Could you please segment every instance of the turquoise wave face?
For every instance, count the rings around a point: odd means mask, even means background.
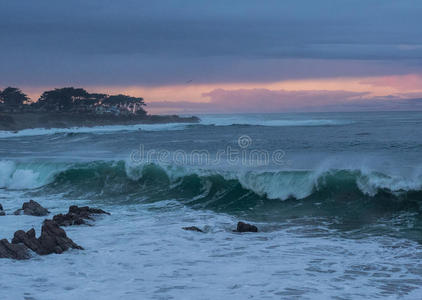
[[[276,223],[308,218],[326,220],[332,227],[349,231],[373,230],[372,225],[376,224],[380,225],[375,231],[384,230],[394,223],[395,230],[390,230],[389,234],[404,233],[418,240],[422,229],[422,211],[421,207],[422,191],[418,184],[418,177],[408,181],[379,173],[368,173],[358,170],[328,170],[317,173],[313,171],[236,172],[226,173],[215,170],[189,170],[174,166],[150,164],[142,165],[130,165],[123,161],[99,161],[87,163],[15,163],[2,161],[3,166],[0,181],[3,189],[24,189],[32,197],[57,196],[58,201],[62,199],[76,199],[91,200],[100,205],[131,205],[173,200],[194,209],[218,212],[261,222]]]
[[[118,204],[157,201],[175,199],[194,208],[215,210],[221,212],[257,215],[262,214],[266,216],[272,213],[276,216],[323,215],[347,215],[365,209],[381,215],[386,212],[406,210],[419,212],[419,202],[422,192],[416,181],[407,182],[379,173],[366,173],[356,170],[328,170],[320,173],[301,171],[223,173],[215,171],[186,170],[152,164],[137,166],[130,166],[123,161],[105,162],[97,162],[62,165],[57,164],[16,166],[16,170],[30,170],[33,178],[39,170],[38,187],[29,191],[34,194],[61,194],[68,198],[85,198],[111,202]]]

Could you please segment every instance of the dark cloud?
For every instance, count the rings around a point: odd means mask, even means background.
[[[196,78],[198,82],[257,81],[272,81],[294,78],[396,74],[420,71],[422,55],[422,22],[420,16],[422,12],[422,1],[331,0],[311,1],[295,0],[239,1],[215,0],[211,1],[177,0],[156,1],[128,0],[117,1],[99,0],[82,1],[32,0],[9,1],[3,0],[0,4],[0,78],[1,82],[31,85],[52,84],[161,84],[185,82],[185,77]]]

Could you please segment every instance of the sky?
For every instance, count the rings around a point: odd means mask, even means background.
[[[154,1],[134,0],[75,0],[71,1],[57,0],[0,0],[0,88],[17,85],[35,101],[44,90],[67,86],[81,87],[93,92],[120,93],[144,97],[151,113],[225,113],[305,111],[401,110],[422,110],[422,0],[260,0],[214,0],[210,1],[188,0],[158,0]]]

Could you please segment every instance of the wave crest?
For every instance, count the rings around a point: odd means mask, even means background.
[[[290,199],[303,199],[325,194],[330,196],[348,191],[370,197],[374,197],[381,192],[390,194],[395,197],[411,192],[422,192],[422,174],[417,172],[407,178],[389,175],[366,170],[337,170],[333,169],[314,171],[267,171],[263,172],[249,171],[230,172],[228,171],[187,168],[175,165],[158,165],[154,164],[140,165],[134,165],[121,161],[113,162],[69,163],[18,163],[10,161],[0,161],[0,188],[13,189],[33,189],[42,187],[63,192],[75,191],[106,196],[116,194],[123,195],[132,194],[140,195],[146,191],[154,190],[163,192],[163,198],[165,193],[171,193],[173,197],[178,197],[177,192],[182,192],[190,191],[190,196],[195,197],[207,190],[218,189],[222,194],[234,189],[243,189],[242,193],[252,193],[261,198],[285,200]]]

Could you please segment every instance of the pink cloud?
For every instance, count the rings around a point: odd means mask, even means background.
[[[377,87],[391,87],[401,91],[418,90],[422,90],[422,75],[416,74],[408,74],[410,75],[389,76],[379,77],[365,80],[360,82],[361,84],[365,84]]]
[[[321,90],[299,91],[274,90],[264,89],[247,89],[231,90],[217,89],[202,95],[211,99],[213,106],[223,110],[245,112],[277,112],[289,110],[298,110],[307,109],[336,104],[345,104],[351,101],[367,96],[368,92],[332,91]]]
[[[397,94],[379,97],[371,97],[369,92],[333,91],[321,90],[295,91],[260,89],[242,89],[234,90],[216,89],[203,95],[209,98],[210,102],[199,102],[179,101],[173,102],[167,101],[153,102],[148,105],[150,112],[169,113],[256,113],[316,111],[366,111],[399,110],[422,110],[422,93],[415,93]]]

